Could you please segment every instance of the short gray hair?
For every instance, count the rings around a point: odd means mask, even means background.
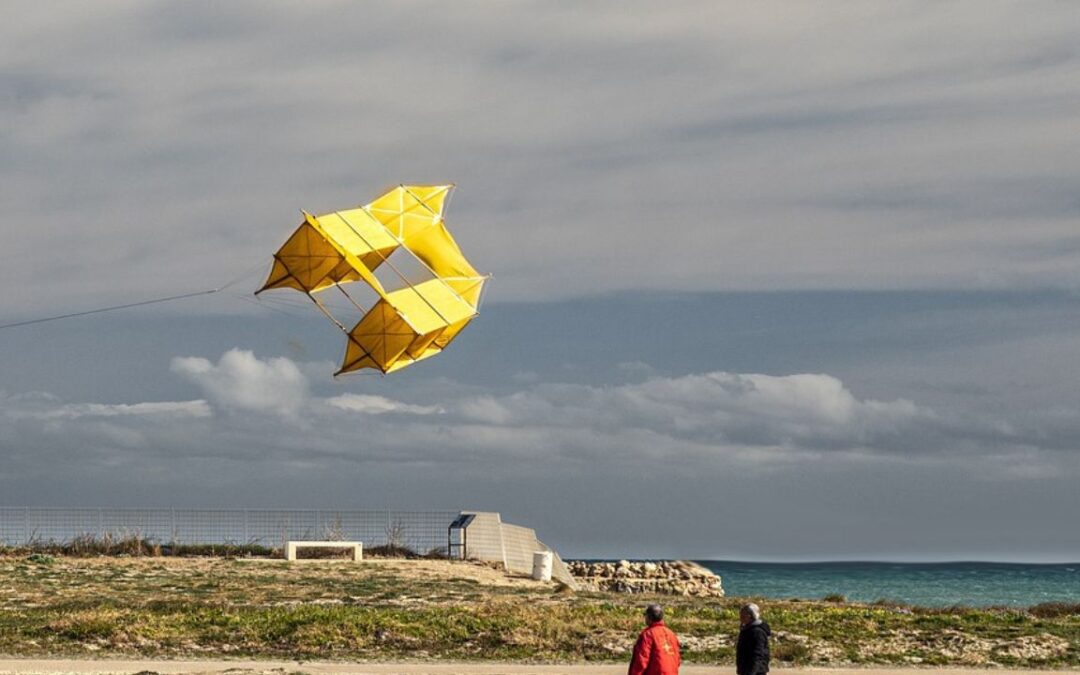
[[[662,607],[658,604],[649,604],[645,610],[645,616],[647,621],[651,623],[659,622],[663,620],[664,614]]]
[[[741,606],[741,611],[748,613],[752,617],[755,622],[761,619],[761,612],[759,606],[754,603],[749,603]]]

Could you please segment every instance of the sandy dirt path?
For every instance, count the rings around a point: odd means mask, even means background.
[[[213,660],[202,661],[128,660],[0,659],[0,675],[59,675],[63,674],[92,675],[155,673],[166,675],[204,673],[218,673],[232,675],[269,675],[303,673],[333,675],[609,675],[625,675],[626,665],[539,665],[484,663],[371,663]],[[872,675],[928,675],[933,672],[948,675],[988,675],[989,670],[954,668],[822,668],[784,669],[773,669],[770,675],[856,675],[868,673]],[[731,667],[701,666],[685,666],[680,675],[734,675]],[[1002,670],[992,670],[993,675],[1036,675],[1050,673],[1076,673],[1080,671]]]

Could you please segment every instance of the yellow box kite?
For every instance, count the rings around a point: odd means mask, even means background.
[[[270,289],[292,288],[305,294],[349,336],[340,374],[371,367],[387,374],[439,353],[477,315],[484,283],[490,276],[479,274],[467,261],[443,223],[443,209],[453,185],[400,185],[362,207],[315,216],[304,213],[304,221],[275,255],[269,277],[257,294]],[[334,286],[342,291],[358,309],[363,309],[341,285],[364,281],[379,297],[350,330],[333,316],[316,294]],[[389,258],[398,250],[410,253],[429,279],[411,282]],[[398,276],[402,286],[387,290],[374,273],[384,262]]]

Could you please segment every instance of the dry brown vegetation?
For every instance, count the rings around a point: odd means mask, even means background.
[[[670,625],[680,634],[688,661],[728,663],[733,655],[739,599],[711,600],[569,592],[525,579],[511,579],[487,565],[431,560],[370,560],[363,563],[202,558],[69,558],[38,555],[0,557],[0,653],[24,656],[85,654],[158,657],[215,655],[304,658],[437,658],[565,661],[624,660],[639,627],[641,605],[653,598],[667,605]],[[1051,604],[1026,610],[926,609],[831,602],[762,601],[776,634],[773,653],[778,662],[793,664],[894,664],[1077,667],[1080,663],[1080,607]]]

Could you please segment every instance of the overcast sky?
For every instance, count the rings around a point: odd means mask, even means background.
[[[484,508],[529,525],[565,554],[584,556],[1080,560],[1080,228],[1080,6],[1074,2],[791,3],[219,3],[181,2],[9,3],[0,34],[0,323],[212,288],[239,277],[229,291],[163,306],[0,331],[0,504]],[[495,275],[483,314],[444,355],[392,376],[332,377],[342,337],[310,308],[273,298],[250,300],[271,254],[297,224],[299,208],[318,213],[364,203],[397,182],[458,184],[447,221],[472,262]]]

